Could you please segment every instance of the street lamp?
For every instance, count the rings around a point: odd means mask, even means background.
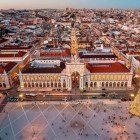
[[[23,100],[24,95],[22,94],[19,95],[20,101],[24,101]]]
[[[134,94],[130,94],[131,98],[132,97],[136,96]]]
[[[22,98],[23,98],[23,94],[20,94],[19,97]]]

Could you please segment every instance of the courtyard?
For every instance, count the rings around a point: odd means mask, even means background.
[[[123,102],[119,100],[101,100],[94,99],[90,100],[83,100],[67,102],[63,101],[64,102],[24,102],[8,103],[5,107],[3,111],[0,115],[0,139],[3,140],[135,140],[140,138],[140,118],[133,116],[129,113],[129,107],[132,102]]]

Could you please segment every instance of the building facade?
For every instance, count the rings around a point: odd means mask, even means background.
[[[112,88],[112,90],[118,88],[131,88],[132,86],[132,79],[133,73],[122,64],[118,62],[107,64],[100,64],[100,65],[80,62],[80,60],[73,58],[71,61],[67,62],[62,62],[59,60],[34,60],[34,63],[32,63],[33,66],[36,62],[36,66],[32,67],[29,66],[29,67],[19,73],[20,81],[20,89],[23,90],[29,89],[29,88],[33,90],[50,91],[54,89],[65,89],[69,91],[71,91],[76,88],[82,91],[86,90],[87,91],[91,91],[95,89],[97,89],[101,90],[104,88],[109,89],[107,88]]]
[[[17,70],[18,72],[18,67],[17,63],[13,62],[9,62],[7,63],[0,63],[0,90],[8,89],[12,87],[13,85],[13,80],[16,76]]]

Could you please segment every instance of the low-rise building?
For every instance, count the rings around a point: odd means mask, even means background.
[[[11,86],[12,88],[13,82],[13,80],[16,78],[18,70],[17,68],[17,66],[18,68],[17,63],[13,62],[9,62],[7,63],[0,63],[0,90],[9,89]]]

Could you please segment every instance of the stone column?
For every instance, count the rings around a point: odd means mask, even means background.
[[[101,83],[100,81],[97,81],[97,88],[99,88]]]
[[[70,76],[69,78],[69,84],[71,90],[72,88],[72,81]]]
[[[24,88],[24,85],[22,76],[21,71],[19,71],[19,75],[20,85],[21,88]]]
[[[127,87],[132,87],[132,75],[129,75],[128,77],[129,79],[127,83]]]
[[[81,86],[79,86],[81,91],[83,91],[83,76],[81,76],[80,79],[79,83],[80,81],[79,85]]]
[[[53,82],[53,88],[55,88],[55,82]]]
[[[71,81],[71,77],[69,75],[68,80],[68,91],[71,91],[72,87]]]
[[[3,83],[1,83],[2,87],[3,90]]]
[[[66,83],[66,90],[68,87],[68,78],[65,79]]]
[[[49,83],[49,87],[51,87],[51,82],[47,82]]]
[[[61,79],[61,88],[63,88],[63,79]]]
[[[6,74],[5,79],[6,88],[10,88],[10,84],[8,78],[8,76]]]
[[[30,85],[32,89],[32,82],[30,82]]]

